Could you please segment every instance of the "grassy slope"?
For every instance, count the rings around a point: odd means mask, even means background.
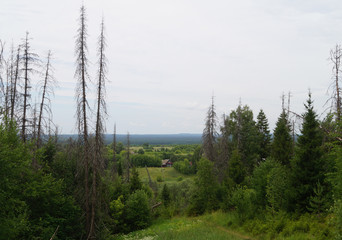
[[[177,217],[170,220],[166,220],[158,222],[153,225],[147,229],[139,231],[134,232],[127,235],[122,236],[118,239],[125,240],[139,240],[137,239],[146,240],[166,240],[170,239],[175,240],[194,240],[192,239],[201,240],[232,240],[253,239],[228,229],[222,226],[226,219],[224,214],[218,212],[216,213],[210,214],[198,217]]]

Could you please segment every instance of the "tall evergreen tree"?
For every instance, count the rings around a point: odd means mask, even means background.
[[[280,162],[284,165],[289,165],[291,159],[293,155],[293,141],[291,137],[291,129],[289,124],[287,115],[284,109],[283,110],[276,124],[276,129],[275,127],[274,133],[271,152],[271,156],[276,160]]]
[[[309,205],[310,197],[314,196],[315,194],[314,190],[318,183],[324,183],[324,163],[322,160],[322,134],[316,114],[313,108],[311,97],[311,93],[309,93],[309,98],[305,105],[306,111],[303,115],[303,122],[301,132],[298,138],[298,142],[295,154],[295,157],[292,163],[292,169],[294,176],[293,182],[296,193],[296,204],[299,209],[305,211]]]
[[[257,123],[256,125],[258,129],[260,136],[260,151],[259,155],[260,159],[264,160],[265,159],[269,156],[270,152],[271,141],[271,137],[269,127],[268,121],[265,114],[262,109],[261,109],[257,117]]]
[[[259,158],[259,150],[260,146],[259,141],[260,139],[257,126],[253,118],[253,113],[247,105],[243,106],[240,104],[236,110],[231,112],[229,116],[226,120],[225,127],[230,134],[229,136],[230,142],[230,148],[231,152],[236,149],[241,155],[241,159],[247,171],[251,173],[256,163]]]

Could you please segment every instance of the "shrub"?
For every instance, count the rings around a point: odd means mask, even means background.
[[[159,182],[163,182],[162,176],[158,175],[156,179],[158,183]]]
[[[255,217],[256,215],[257,208],[255,204],[256,198],[256,193],[254,189],[250,189],[238,187],[232,194],[231,202],[233,206],[235,206],[236,210],[240,223],[241,223],[247,220],[247,219],[251,219]]]
[[[138,190],[134,192],[134,193],[130,195],[127,201],[124,215],[125,217],[125,221],[127,225],[127,229],[128,231],[132,231],[141,229],[145,228],[149,226],[151,222],[151,213],[149,205],[148,198],[144,190]]]

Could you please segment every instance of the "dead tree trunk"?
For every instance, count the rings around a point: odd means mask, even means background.
[[[333,68],[334,90],[333,97],[335,104],[336,110],[336,114],[337,120],[341,120],[341,91],[339,85],[341,63],[342,51],[340,45],[336,45],[335,49],[330,51],[330,60],[331,60],[333,64]]]
[[[14,115],[17,101],[18,92],[17,91],[17,87],[19,78],[19,74],[20,56],[20,45],[17,50],[15,65],[15,69],[13,75],[13,77],[11,85],[11,109],[10,118],[13,122],[14,119]]]
[[[86,54],[87,52],[87,47],[86,40],[87,36],[86,21],[85,8],[83,5],[80,10],[80,25],[78,31],[78,35],[76,41],[76,49],[75,53],[77,58],[76,62],[77,64],[75,75],[77,78],[76,94],[77,108],[76,114],[77,118],[77,126],[79,135],[79,139],[83,150],[81,157],[84,176],[84,207],[86,222],[85,224],[87,237],[89,235],[91,214],[89,202],[89,164],[90,148],[88,136],[87,111],[88,105],[86,93],[88,76],[87,69],[88,63]]]
[[[23,47],[24,53],[22,61],[23,61],[24,83],[23,104],[23,114],[21,119],[22,119],[21,133],[23,141],[26,142],[28,123],[28,112],[30,105],[29,100],[31,96],[30,92],[31,86],[30,79],[30,75],[35,71],[33,67],[38,61],[38,55],[34,53],[31,52],[29,41],[29,36],[28,38],[29,33],[27,32],[24,40]]]
[[[51,51],[49,51],[47,57],[47,61],[45,70],[45,74],[41,89],[43,91],[42,92],[39,115],[38,119],[37,134],[37,140],[36,145],[38,149],[41,145],[41,140],[43,120],[43,115],[44,109],[50,112],[51,113],[50,105],[48,104],[50,101],[49,95],[54,93],[53,92],[53,87],[54,79],[52,78],[51,71],[52,67],[51,66]],[[45,102],[48,101],[48,103]]]
[[[95,218],[97,207],[97,202],[99,201],[99,197],[97,191],[97,187],[100,181],[99,176],[102,169],[102,161],[103,159],[102,152],[104,144],[103,138],[104,128],[104,118],[107,114],[105,100],[105,84],[106,76],[105,78],[106,70],[106,60],[104,52],[106,44],[104,34],[104,23],[102,19],[101,28],[101,32],[98,43],[99,44],[98,51],[99,62],[98,60],[99,67],[98,72],[97,95],[97,110],[96,119],[95,142],[95,152],[93,160],[92,169],[92,176],[91,209],[91,213],[90,228],[89,232],[88,239],[96,239],[95,222]]]

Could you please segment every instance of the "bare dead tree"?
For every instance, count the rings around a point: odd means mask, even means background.
[[[4,60],[3,55],[4,45],[0,39],[0,116],[2,115],[4,110],[5,104],[5,99],[4,101],[5,95],[5,86],[3,74]]]
[[[38,149],[41,145],[42,140],[41,137],[43,130],[43,121],[47,119],[47,121],[51,121],[51,117],[52,113],[51,108],[51,101],[50,96],[54,94],[54,87],[56,86],[56,82],[53,76],[53,69],[51,63],[51,57],[52,55],[50,50],[49,49],[46,62],[44,78],[42,82],[40,87],[41,93],[41,98],[40,107],[37,126],[37,137],[36,146]],[[50,117],[46,118],[44,116],[44,110],[47,112]]]
[[[216,129],[217,125],[217,118],[215,110],[214,99],[213,95],[212,97],[212,101],[207,113],[206,121],[202,136],[203,146],[204,152],[206,156],[210,161],[215,162],[215,148],[217,137],[217,133]]]
[[[104,22],[102,18],[101,27],[101,32],[98,41],[98,67],[97,98],[97,110],[96,117],[95,140],[95,152],[93,160],[92,169],[92,176],[91,209],[91,215],[90,228],[89,232],[88,239],[95,239],[96,237],[95,224],[96,204],[98,200],[97,186],[100,181],[100,172],[102,169],[103,156],[102,153],[104,144],[103,135],[105,130],[104,119],[107,115],[106,104],[105,99],[106,91],[105,93],[107,67],[106,63],[105,50],[106,45],[104,33]]]
[[[16,58],[15,62],[11,65],[15,65],[13,67],[13,72],[11,80],[11,95],[10,99],[11,103],[10,109],[11,107],[10,118],[12,120],[14,120],[15,108],[16,108],[19,95],[17,90],[18,82],[19,84],[20,66],[20,46],[19,44],[17,51]]]
[[[333,87],[333,95],[332,97],[333,101],[334,106],[335,104],[336,117],[339,121],[341,118],[341,103],[342,105],[341,98],[341,90],[339,85],[340,79],[341,67],[341,63],[342,51],[341,46],[337,44],[334,50],[333,48],[330,52],[330,60],[333,64],[333,69],[332,67],[333,75],[332,77],[333,81],[332,85]]]
[[[89,235],[91,214],[89,202],[89,182],[90,148],[88,132],[88,119],[87,115],[88,103],[86,94],[87,88],[87,82],[89,78],[87,70],[88,64],[87,54],[88,50],[86,41],[87,39],[87,32],[86,17],[85,8],[83,5],[80,9],[79,27],[77,31],[76,44],[75,50],[76,60],[76,66],[75,77],[77,78],[76,93],[75,93],[77,109],[76,112],[78,133],[79,135],[79,141],[83,148],[83,153],[81,154],[82,164],[81,164],[84,175],[84,204],[86,223],[85,222],[87,236]]]
[[[24,52],[22,58],[23,66],[22,70],[24,75],[24,83],[23,104],[23,114],[21,119],[22,121],[21,133],[23,141],[26,142],[26,138],[29,119],[28,118],[28,111],[30,107],[30,105],[29,100],[31,96],[30,91],[32,86],[31,85],[31,77],[32,73],[36,72],[35,68],[34,67],[38,62],[38,55],[32,52],[31,51],[31,47],[29,41],[29,34],[30,33],[26,32],[26,36],[22,45],[23,45],[23,50]]]

